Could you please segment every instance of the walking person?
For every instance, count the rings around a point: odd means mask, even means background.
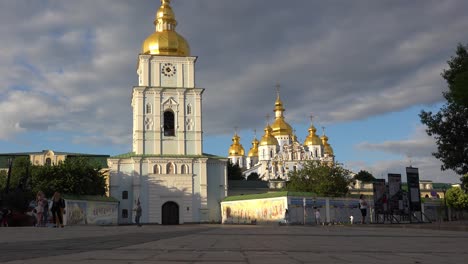
[[[61,194],[59,192],[55,192],[52,199],[52,206],[51,211],[53,216],[53,220],[55,224],[54,228],[55,227],[64,227],[63,222],[63,213],[65,206],[65,202],[63,198],[61,198]]]
[[[44,195],[43,199],[44,203],[44,208],[42,222],[44,227],[47,227],[49,215],[49,202],[48,200]]]
[[[320,210],[317,208],[315,208],[315,216],[316,224],[319,225],[321,224],[321,217]]]
[[[43,226],[43,222],[44,204],[45,204],[44,197],[44,193],[41,191],[39,191],[36,196],[36,208],[35,206],[37,223],[36,225],[37,227],[41,227]]]
[[[365,220],[367,213],[367,203],[364,198],[364,195],[362,194],[360,195],[359,204],[359,210],[360,208],[362,218],[361,219],[361,224],[365,224]]]
[[[289,213],[288,209],[285,209],[284,220],[285,224],[289,224]]]
[[[135,209],[133,210],[136,212],[135,217],[135,221],[138,227],[139,227],[143,226],[140,224],[140,220],[142,213],[142,208],[140,202],[141,201],[138,201]]]

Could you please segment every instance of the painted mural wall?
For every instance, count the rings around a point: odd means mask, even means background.
[[[116,225],[118,224],[118,202],[103,202],[91,201],[75,200],[71,200],[65,199],[66,204],[64,216],[64,225]]]
[[[259,199],[238,201],[226,202],[221,202],[222,218],[222,223],[243,223],[266,222],[279,222],[284,220],[285,213],[285,209],[287,209],[287,197],[280,197],[278,198]]]

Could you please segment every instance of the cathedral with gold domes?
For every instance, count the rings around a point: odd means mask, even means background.
[[[246,178],[253,173],[257,173],[260,179],[265,181],[276,180],[288,180],[288,172],[295,171],[301,169],[303,162],[309,160],[316,160],[328,164],[334,162],[334,155],[332,147],[328,142],[328,138],[324,133],[320,138],[317,134],[317,130],[312,122],[309,128],[307,137],[303,143],[299,142],[291,126],[286,122],[284,114],[285,110],[278,91],[273,111],[275,115],[275,119],[271,125],[268,123],[264,129],[264,134],[259,141],[255,136],[252,141],[252,145],[246,157],[245,151],[240,142],[240,138],[236,131],[233,137],[232,142],[228,154],[229,159],[232,164],[237,164],[244,170],[243,174]]]

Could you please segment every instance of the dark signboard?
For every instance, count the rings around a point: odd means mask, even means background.
[[[409,206],[411,211],[421,211],[420,187],[419,184],[419,173],[417,168],[409,167],[406,168],[406,169],[408,188],[408,192]]]
[[[388,174],[388,185],[389,191],[388,196],[389,194],[388,201],[388,210],[391,212],[402,210],[402,199],[403,201],[402,193],[401,174]]]
[[[374,204],[375,212],[379,214],[383,213],[384,211],[384,199],[386,199],[386,188],[385,179],[375,179],[373,183],[373,190]]]

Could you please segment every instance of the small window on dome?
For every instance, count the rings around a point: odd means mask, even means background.
[[[146,114],[151,114],[152,112],[152,105],[148,103],[146,106]]]

